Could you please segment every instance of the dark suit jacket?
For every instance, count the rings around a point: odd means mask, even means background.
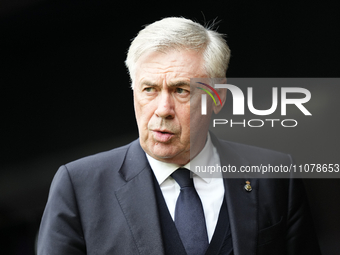
[[[41,224],[38,245],[38,255],[112,254],[127,255],[133,254],[156,255],[164,254],[163,245],[157,208],[153,185],[153,173],[138,140],[126,146],[84,158],[73,162],[61,167],[56,174],[52,183],[48,200]],[[227,203],[234,251],[234,255],[268,254],[272,255],[283,254],[319,254],[306,201],[304,190],[299,179],[251,179],[247,175],[244,179],[224,179],[225,189],[225,198]],[[213,137],[213,143],[217,147],[222,165],[232,165],[237,166],[267,164],[277,165],[282,164],[288,165],[292,163],[289,155],[276,152],[219,140]],[[250,180],[253,191],[249,192],[244,190],[245,180]]]

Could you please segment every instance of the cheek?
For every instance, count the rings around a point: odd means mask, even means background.
[[[190,132],[190,105],[186,105],[182,107],[177,112],[177,117],[179,120],[181,125],[182,133],[188,135]]]
[[[151,103],[145,104],[144,105],[142,101],[136,101],[136,99],[134,103],[135,107],[135,114],[139,130],[143,130],[147,129],[148,125],[149,122],[153,115],[153,108]]]
[[[201,112],[201,104],[200,100],[195,100],[195,101],[191,103],[190,122],[190,128],[191,136],[193,139],[197,139],[199,137],[205,137],[210,124],[211,114],[212,109],[210,105],[210,101],[208,99],[207,114],[208,115],[202,115]]]

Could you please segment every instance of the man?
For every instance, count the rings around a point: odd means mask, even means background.
[[[208,99],[207,114],[202,117],[199,110],[189,112],[193,109],[200,109],[200,96],[202,92],[190,83],[191,78],[207,79],[214,77],[225,78],[230,55],[229,48],[221,35],[185,18],[166,18],[148,26],[139,33],[130,46],[126,62],[130,74],[134,96],[135,113],[139,131],[139,139],[123,147],[81,159],[61,167],[54,178],[39,232],[38,254],[148,254],[241,254],[318,254],[317,242],[314,235],[303,189],[298,179],[253,179],[249,177],[242,179],[207,178],[200,173],[194,173],[192,184],[187,176],[191,164],[243,166],[241,165],[278,164],[288,165],[292,163],[289,155],[243,145],[221,141],[208,131],[210,117],[221,110],[226,99],[226,90],[218,90],[221,101],[215,104]]]

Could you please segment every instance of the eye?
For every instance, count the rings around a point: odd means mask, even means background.
[[[183,94],[188,92],[188,91],[182,88],[176,88],[176,92],[179,94]]]
[[[146,87],[144,90],[147,92],[154,92],[155,90],[155,88],[151,87]]]
[[[182,98],[188,98],[190,95],[190,89],[183,88],[179,87],[177,87],[176,90],[175,89],[177,95]]]

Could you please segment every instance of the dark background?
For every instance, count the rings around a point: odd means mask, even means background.
[[[223,1],[186,4],[182,2],[139,2],[129,1],[125,2],[74,0],[2,0],[0,4],[0,38],[1,129],[0,194],[0,236],[2,254],[34,254],[34,242],[53,176],[60,165],[84,156],[125,144],[138,136],[134,115],[129,79],[124,64],[125,57],[130,41],[143,26],[163,17],[174,16],[183,16],[203,23],[215,19],[221,20],[218,31],[227,34],[227,41],[233,53],[227,75],[231,77],[339,77],[339,7],[325,1],[312,2],[308,1],[283,2],[269,1]],[[305,180],[321,247],[324,254],[338,254],[340,234],[340,221],[339,179]],[[282,138],[281,145],[294,144],[297,135]],[[338,86],[328,93],[334,96],[340,92]],[[328,135],[338,140],[337,129]],[[328,144],[317,145],[318,150],[323,150]],[[308,141],[319,135],[317,131],[314,136],[308,136]],[[264,146],[270,148],[272,144],[268,141]],[[305,130],[299,130],[301,136]]]

